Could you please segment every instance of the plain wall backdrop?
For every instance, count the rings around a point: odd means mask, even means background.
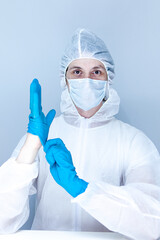
[[[113,87],[117,90],[121,99],[120,110],[117,118],[134,126],[142,130],[154,143],[160,152],[160,149],[160,64],[160,16],[159,12],[160,6],[160,0],[154,0],[75,0],[0,0],[0,166],[10,157],[13,150],[22,136],[26,133],[28,121],[29,109],[29,89],[31,81],[35,78],[39,79],[42,89],[42,104],[45,115],[51,108],[55,108],[58,116],[60,113],[60,75],[59,71],[60,59],[64,49],[73,32],[79,27],[83,27],[91,30],[104,40],[115,62],[115,70],[116,74]],[[24,228],[29,228],[33,219],[34,211],[33,203],[31,203],[31,216]]]

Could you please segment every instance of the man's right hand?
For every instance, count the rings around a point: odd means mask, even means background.
[[[41,100],[41,87],[37,79],[34,79],[31,84],[30,87],[30,108],[31,112],[29,116],[28,132],[27,130],[27,132],[32,134],[38,136],[40,140],[42,145],[44,146],[47,140],[48,136],[49,128],[54,118],[56,113],[54,109],[50,110],[46,117],[42,111]]]

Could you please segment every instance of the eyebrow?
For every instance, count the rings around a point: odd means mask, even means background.
[[[68,69],[71,70],[76,68],[81,69],[82,69],[82,68],[78,66],[74,66]]]
[[[94,67],[91,69],[101,68],[105,69],[105,67],[101,65],[99,65]]]

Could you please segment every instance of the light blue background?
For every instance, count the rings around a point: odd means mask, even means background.
[[[117,90],[121,99],[121,104],[120,111],[117,117],[122,120],[144,131],[147,136],[152,140],[160,151],[160,66],[160,13],[159,15],[160,4],[160,0],[78,0],[60,0],[56,1],[52,0],[0,0],[0,165],[7,160],[21,137],[26,133],[29,111],[29,86],[33,78],[38,78],[42,87],[42,101],[44,112],[47,113],[51,108],[55,108],[58,116],[60,113],[59,105],[60,99],[60,90],[59,65],[61,56],[68,41],[76,28],[81,27],[87,28],[94,32],[105,41],[115,62],[116,76],[114,80],[114,86]],[[33,217],[33,204],[31,204],[32,213],[30,218],[25,227],[29,228]]]

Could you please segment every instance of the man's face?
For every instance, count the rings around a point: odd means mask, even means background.
[[[81,58],[83,59],[77,59],[70,63],[66,72],[66,82],[69,90],[69,84],[67,80],[68,79],[82,79],[83,82],[83,78],[90,78],[98,81],[99,80],[108,80],[108,78],[106,70],[102,62],[99,61],[95,59],[85,58]],[[102,101],[99,105],[87,111],[83,111],[85,110],[79,108],[75,105],[80,115],[86,118],[90,118],[92,116],[99,110],[102,105]]]

